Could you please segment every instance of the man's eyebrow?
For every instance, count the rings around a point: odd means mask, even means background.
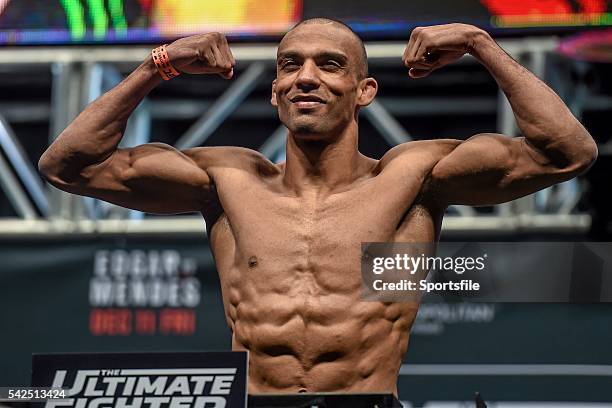
[[[296,52],[288,51],[284,51],[286,52],[280,52],[277,57],[277,61],[279,61],[283,59],[286,59],[299,57],[299,54]]]
[[[347,62],[348,58],[347,56],[341,53],[331,51],[327,51],[323,53],[322,53],[315,58],[328,59],[335,60],[343,64]]]
[[[329,51],[325,51],[314,55],[315,60],[329,59],[336,60],[342,64],[346,64],[348,58],[345,54],[337,52]],[[303,58],[298,52],[292,51],[286,51],[278,54],[277,58],[277,62],[278,62],[284,59],[299,59]]]

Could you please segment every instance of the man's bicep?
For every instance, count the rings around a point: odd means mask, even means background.
[[[152,143],[125,149],[119,149],[103,162],[85,170],[81,181],[71,186],[72,192],[97,198],[122,206],[143,211],[157,213],[175,213],[199,211],[209,189],[211,181],[205,169],[195,159],[197,148],[181,152],[171,146],[159,143]]]
[[[509,201],[537,191],[553,184],[570,178],[554,167],[545,156],[521,137],[513,138],[498,134],[479,134],[461,143],[451,152],[439,161],[433,169],[431,175],[431,183],[437,196],[447,205],[455,204],[474,205],[491,205]]]

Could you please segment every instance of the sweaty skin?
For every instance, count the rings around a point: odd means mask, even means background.
[[[44,153],[39,163],[40,172],[52,185],[71,193],[95,197],[130,208],[165,214],[199,210],[204,216],[221,283],[226,318],[232,332],[232,349],[250,351],[249,392],[397,392],[396,380],[419,304],[369,302],[361,301],[360,246],[362,242],[436,242],[445,208],[452,204],[487,205],[511,200],[573,177],[589,168],[598,153],[592,138],[552,90],[503,52],[485,32],[470,25],[454,24],[414,29],[402,59],[413,79],[422,77],[470,52],[491,72],[509,99],[523,137],[512,138],[495,134],[479,134],[467,140],[441,140],[410,142],[394,147],[380,161],[365,157],[358,150],[358,112],[375,98],[378,84],[367,76],[358,37],[340,24],[321,19],[307,21],[288,33],[280,43],[271,101],[288,129],[286,163],[274,164],[255,151],[236,147],[201,147],[180,151],[159,142],[122,150],[118,148],[128,118],[143,97],[161,81],[150,58],[120,84],[87,107]],[[224,36],[214,33],[184,38],[166,47],[173,65],[182,72],[216,74],[229,79],[233,74],[234,61]],[[429,52],[437,56],[434,61],[423,56]]]

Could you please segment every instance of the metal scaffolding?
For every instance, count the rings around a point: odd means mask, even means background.
[[[0,235],[31,235],[77,233],[195,234],[204,232],[201,216],[154,217],[99,201],[67,194],[43,184],[35,169],[35,164],[27,158],[10,123],[23,123],[29,120],[49,121],[50,143],[86,105],[119,82],[123,77],[122,73],[135,67],[150,50],[144,47],[58,47],[54,48],[5,48],[0,50],[0,69],[5,71],[18,70],[25,65],[51,71],[51,95],[48,104],[37,101],[30,103],[0,104],[0,185],[18,218],[0,218]],[[204,144],[230,116],[273,119],[274,111],[263,101],[259,103],[245,100],[255,88],[273,74],[276,45],[232,45],[232,51],[243,69],[214,102],[185,98],[171,101],[145,99],[130,119],[122,146],[133,146],[150,141],[151,121],[179,118],[193,120],[193,124],[176,141],[175,146],[182,149]],[[443,223],[444,231],[462,233],[470,231],[504,233],[528,231],[583,231],[590,226],[590,215],[576,212],[576,204],[584,192],[584,185],[578,180],[572,180],[518,200],[494,207],[491,212],[484,214],[471,207],[459,206],[451,207]],[[502,92],[496,96],[462,95],[415,97],[381,97],[365,110],[363,116],[390,147],[413,139],[397,117],[428,116],[443,114],[487,114],[497,116],[497,131],[513,137],[518,131],[511,108]],[[501,47],[556,89],[579,119],[584,109],[610,109],[612,100],[604,97],[589,98],[587,87],[579,87],[570,92],[548,61],[557,44],[555,37],[500,41]],[[395,64],[402,54],[405,43],[373,43],[366,46],[371,67]],[[284,160],[286,129],[281,124],[260,146],[259,150],[275,162]],[[460,64],[475,64],[474,58],[464,57]]]

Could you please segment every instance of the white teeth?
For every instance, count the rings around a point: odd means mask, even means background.
[[[299,101],[294,103],[299,107],[311,107],[316,106],[321,104],[320,102],[312,101]]]

